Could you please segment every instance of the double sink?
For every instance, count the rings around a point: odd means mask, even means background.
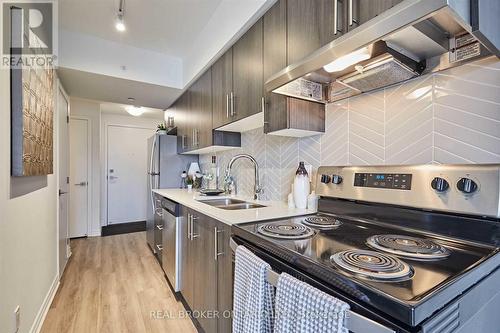
[[[256,203],[248,202],[241,200],[229,198],[219,198],[221,199],[199,200],[199,201],[208,205],[218,208],[228,210],[236,210],[249,209],[267,207]]]

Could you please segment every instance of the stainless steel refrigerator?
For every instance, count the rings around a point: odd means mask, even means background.
[[[147,242],[155,254],[159,253],[156,245],[161,244],[161,230],[155,233],[157,225],[161,225],[161,216],[162,212],[161,201],[155,196],[151,189],[174,188],[179,188],[181,183],[181,175],[183,171],[187,171],[191,162],[198,162],[198,155],[181,155],[177,154],[177,137],[172,135],[157,135],[157,134],[148,139],[148,152],[147,197],[148,205],[146,226],[147,236]]]

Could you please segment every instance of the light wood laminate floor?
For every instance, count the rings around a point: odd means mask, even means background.
[[[145,232],[72,240],[72,256],[67,266],[58,291],[52,303],[42,328],[42,333],[69,332],[81,333],[132,332],[197,332],[190,319],[180,318],[176,315],[184,309],[181,303],[176,301],[165,279],[162,271],[146,244]],[[164,319],[153,319],[151,311],[168,311],[161,314]]]

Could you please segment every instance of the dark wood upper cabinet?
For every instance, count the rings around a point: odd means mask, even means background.
[[[269,92],[265,92],[264,133],[273,133],[289,136],[311,134],[324,132],[324,105],[316,103],[300,100]],[[263,16],[264,38],[264,74],[265,80],[287,66],[287,0],[280,0]],[[288,0],[288,15],[290,15],[290,10],[294,11],[298,9],[290,8],[290,3],[294,2],[309,8],[306,1],[292,1]]]
[[[262,111],[263,83],[263,36],[262,19],[261,19],[251,27],[233,46],[233,91],[233,106],[232,111],[233,117],[233,121],[241,119]]]
[[[326,45],[346,32],[345,21],[346,17],[345,12],[345,3],[349,0],[319,0],[315,1],[317,8],[317,13],[319,28],[320,46]]]
[[[294,63],[302,59],[317,49],[321,46],[320,35],[320,27],[318,19],[318,5],[319,1],[301,0],[288,0],[287,19],[288,42],[287,49],[287,63],[289,64]]]
[[[174,104],[173,106],[175,114],[175,123],[177,127],[178,144],[177,149],[177,153],[183,153],[187,151],[191,148],[190,144],[192,140],[191,122],[192,120],[190,116],[189,101],[190,96],[189,91],[186,91]]]
[[[287,66],[287,4],[286,0],[280,0],[267,11],[263,18],[264,41],[263,60],[264,81]],[[265,96],[264,133],[272,132],[286,127],[287,123],[286,110],[286,97],[282,95],[266,91]]]
[[[349,30],[353,29],[362,24],[363,24],[397,4],[404,0],[348,0],[347,16],[347,25]]]
[[[192,95],[192,101],[191,106],[193,121],[192,132],[193,130],[193,148],[197,149],[206,147],[212,145],[212,84],[211,69],[209,69],[193,84]]]
[[[230,97],[233,85],[232,78],[232,68],[233,64],[232,53],[232,49],[230,49],[212,65],[212,92],[213,120],[212,127],[215,129],[228,123],[233,121],[230,110],[231,107],[230,102]]]

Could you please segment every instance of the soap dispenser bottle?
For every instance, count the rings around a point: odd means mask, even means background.
[[[296,208],[303,209],[307,208],[307,199],[310,191],[310,187],[309,176],[306,169],[305,170],[304,162],[299,162],[299,166],[296,172],[294,183],[293,191],[294,195],[294,200]]]

